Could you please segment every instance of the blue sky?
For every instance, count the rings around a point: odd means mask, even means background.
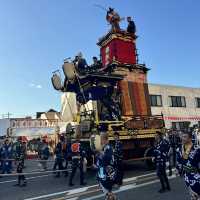
[[[0,106],[0,114],[10,112],[14,114],[13,116],[30,115],[34,115],[36,111],[45,111],[51,108],[60,109],[60,94],[53,89],[50,79],[52,71],[61,67],[64,58],[71,56],[72,58],[77,52],[82,51],[90,64],[91,56],[99,55],[99,50],[96,45],[97,39],[107,32],[109,28],[105,19],[105,12],[93,5],[100,4],[105,7],[112,6],[119,12],[122,17],[129,16],[133,16],[136,23],[139,37],[137,41],[140,62],[145,64],[152,69],[149,73],[148,80],[152,83],[157,83],[200,87],[199,73],[200,57],[200,0],[88,0],[0,0]],[[120,25],[125,28],[127,24],[124,22]]]

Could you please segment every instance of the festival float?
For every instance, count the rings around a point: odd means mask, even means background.
[[[113,136],[115,131],[117,131],[123,144],[124,159],[128,160],[133,159],[144,159],[150,157],[152,152],[152,147],[156,131],[162,131],[164,127],[163,115],[152,115],[151,110],[149,92],[148,87],[147,76],[149,69],[145,64],[138,63],[138,58],[136,46],[137,35],[133,32],[129,32],[120,28],[119,24],[121,20],[120,15],[111,8],[108,9],[106,18],[111,26],[111,30],[98,40],[97,44],[100,49],[100,60],[94,57],[94,64],[88,65],[80,52],[72,61],[65,60],[62,67],[65,77],[64,81],[61,80],[60,72],[56,71],[51,78],[54,89],[66,93],[71,93],[75,94],[75,99],[77,107],[77,111],[73,121],[76,122],[78,128],[74,129],[79,132],[81,139],[88,147],[98,148],[99,136],[102,132],[108,132],[111,143],[114,139]],[[151,161],[146,159],[147,164],[151,166]],[[87,106],[89,101],[92,106]],[[70,132],[66,130],[66,134]]]

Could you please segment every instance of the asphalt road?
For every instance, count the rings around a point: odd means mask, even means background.
[[[79,182],[79,174],[77,174],[74,180],[75,186],[70,188],[68,185],[68,177],[61,176],[61,178],[56,178],[52,173],[46,174],[39,174],[27,175],[28,183],[27,187],[17,187],[12,185],[16,185],[16,177],[6,177],[0,178],[0,200],[35,200],[39,199],[50,200],[85,200],[90,200],[95,199],[99,200],[104,199],[103,195],[98,186],[96,180],[95,172],[90,170],[89,170],[86,176],[87,183],[87,187],[80,187]],[[159,188],[159,184],[155,175],[154,171],[148,171],[142,161],[137,163],[126,165],[125,179],[124,184],[120,189],[114,189],[120,199],[132,200],[138,198],[141,200],[148,199],[152,199],[156,200],[158,199],[169,200],[174,199],[179,200],[184,200],[189,199],[183,181],[178,177],[173,176],[170,181],[172,185],[172,191],[160,195],[157,191]],[[35,161],[30,161],[26,163],[26,172],[35,171],[39,169],[38,165]],[[53,162],[49,166],[51,170]]]
[[[189,200],[190,198],[188,194],[187,189],[180,178],[175,178],[170,180],[170,185],[171,183],[172,190],[169,192],[161,193],[163,194],[158,193],[158,189],[160,188],[160,184],[156,180],[154,181],[148,182],[134,186],[130,185],[121,189],[121,192],[120,190],[116,191],[116,194],[119,199],[120,200],[133,200],[137,199],[142,200]],[[98,195],[83,197],[75,198],[72,200],[104,200],[104,198],[102,194],[98,194]],[[68,198],[63,198],[63,200],[67,199]]]

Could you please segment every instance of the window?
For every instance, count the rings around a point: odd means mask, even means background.
[[[162,96],[160,95],[150,95],[150,100],[151,106],[162,106]]]
[[[200,98],[195,98],[196,100],[196,107],[199,108],[200,108]]]
[[[190,125],[190,122],[188,121],[185,121],[181,122],[172,122],[172,129],[181,130],[188,129]]]
[[[186,107],[186,103],[185,98],[184,96],[172,96],[168,97],[170,98],[170,106],[173,107]]]

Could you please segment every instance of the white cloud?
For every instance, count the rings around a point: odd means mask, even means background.
[[[30,82],[29,87],[34,87],[36,85],[32,83],[31,84]]]
[[[31,83],[30,82],[29,87],[38,89],[42,89],[42,85],[38,84]]]
[[[38,89],[42,89],[42,86],[41,85],[37,85],[36,88]]]

